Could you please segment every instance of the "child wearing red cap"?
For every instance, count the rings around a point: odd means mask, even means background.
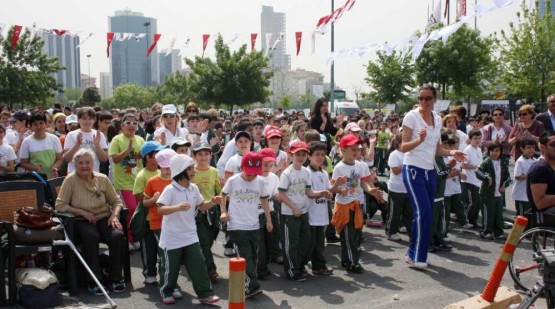
[[[361,229],[363,224],[363,216],[359,198],[362,194],[362,190],[376,197],[380,201],[384,201],[381,192],[378,188],[373,187],[371,176],[368,167],[365,163],[356,160],[357,151],[356,149],[363,142],[359,138],[353,135],[346,135],[341,139],[340,144],[342,155],[342,160],[334,168],[332,176],[332,183],[339,181],[343,182],[345,177],[347,178],[346,184],[337,189],[332,190],[336,195],[334,211],[332,222],[340,236],[341,244],[341,254],[342,266],[347,268],[347,272],[362,273],[364,270],[359,262],[359,253],[356,246],[355,236],[355,229]]]
[[[282,215],[280,225],[281,235],[286,261],[284,261],[284,270],[288,279],[299,282],[306,281],[304,277],[307,272],[304,266],[308,261],[308,251],[310,239],[310,227],[308,217],[308,198],[326,198],[330,199],[332,196],[329,190],[313,191],[311,187],[310,172],[303,165],[306,160],[309,153],[308,145],[301,141],[296,141],[291,144],[290,151],[292,155],[292,164],[280,175],[279,198],[282,202],[281,213]]]
[[[262,175],[262,157],[257,152],[249,152],[243,155],[241,162],[241,173],[231,176],[226,182],[221,192],[222,200],[228,197],[229,201],[229,213],[224,201],[222,201],[221,208],[221,221],[227,224],[227,230],[231,241],[234,245],[237,256],[245,259],[247,264],[246,268],[245,293],[247,298],[253,297],[262,293],[257,277],[257,252],[259,248],[259,225],[258,210],[260,204],[264,212],[266,220],[266,228],[268,232],[272,231],[273,227],[270,216],[268,201],[269,194],[263,179],[258,175]]]

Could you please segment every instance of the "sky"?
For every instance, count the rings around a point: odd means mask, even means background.
[[[184,57],[191,58],[202,55],[202,35],[222,33],[225,41],[229,41],[238,33],[238,39],[230,45],[231,49],[237,49],[243,44],[249,44],[251,33],[260,33],[260,16],[263,5],[274,6],[274,11],[286,13],[287,52],[291,55],[291,69],[301,68],[323,73],[327,82],[330,78],[330,68],[326,61],[330,54],[331,33],[317,36],[315,54],[311,53],[310,31],[314,31],[317,20],[331,12],[331,0],[210,0],[196,1],[108,0],[86,1],[64,0],[28,0],[4,2],[0,11],[0,22],[10,25],[17,24],[28,28],[34,24],[39,28],[54,29],[64,29],[74,32],[81,31],[81,41],[91,32],[95,33],[81,48],[81,72],[87,75],[87,54],[91,54],[90,61],[91,76],[96,77],[98,85],[99,72],[109,72],[109,61],[106,56],[106,33],[108,29],[108,16],[113,16],[116,10],[129,9],[157,19],[159,32],[162,36],[158,44],[158,52],[168,47],[172,38],[177,38],[174,48],[180,48]],[[427,22],[428,11],[432,12],[432,0],[357,0],[351,11],[346,12],[335,25],[335,49],[337,50],[387,42],[401,47],[403,41],[417,31],[424,31]],[[364,65],[376,57],[372,52],[358,58],[342,58],[335,61],[335,83],[347,92],[347,96],[352,99],[355,90],[368,91],[369,87],[364,81],[366,74]],[[508,28],[510,22],[516,20],[516,13],[519,9],[519,1],[515,0],[514,4],[481,17],[477,21],[478,28],[485,36]],[[303,31],[303,40],[299,56],[295,55],[295,31]],[[207,46],[205,57],[214,57],[214,47],[212,39]],[[451,21],[455,20],[455,1],[451,0]],[[343,5],[346,0],[335,0],[335,8]],[[491,4],[494,0],[476,0],[481,4]],[[191,40],[189,46],[185,48],[184,43],[188,36]],[[260,48],[260,34],[255,48]],[[469,0],[467,11],[474,5]]]

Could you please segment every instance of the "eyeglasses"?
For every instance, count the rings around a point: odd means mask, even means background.
[[[529,115],[529,113],[519,113],[519,116],[523,117]]]
[[[499,113],[494,113],[493,116],[503,116],[503,114]]]
[[[434,97],[432,96],[427,96],[425,97],[418,97],[418,101],[429,101],[433,100]]]
[[[138,122],[126,121],[122,123],[125,125],[134,126],[135,126],[139,123]]]
[[[198,113],[198,111],[196,110],[186,110],[186,112],[191,112]]]
[[[174,114],[165,114],[164,113],[163,118],[174,118],[177,116]]]

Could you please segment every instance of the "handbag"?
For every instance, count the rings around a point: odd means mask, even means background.
[[[137,206],[134,212],[130,221],[129,228],[133,236],[133,239],[138,240],[144,238],[150,229],[149,224],[147,220],[147,216],[148,212],[146,208],[143,205],[141,201]]]
[[[24,207],[14,212],[14,224],[18,226],[36,229],[45,229],[54,226],[53,215],[54,211],[47,203],[44,206],[40,208]]]
[[[18,296],[20,305],[26,308],[31,308],[35,309],[42,308],[51,308],[59,305],[59,287],[57,278],[53,272],[37,268],[23,268],[16,270],[16,284],[18,287]]]
[[[51,244],[53,240],[64,240],[64,231],[62,225],[57,224],[48,228],[35,229],[26,227],[22,227],[14,224],[14,239],[17,244],[30,245],[47,244]]]

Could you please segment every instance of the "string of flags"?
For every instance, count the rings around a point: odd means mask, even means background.
[[[385,43],[381,44],[371,43],[362,46],[343,49],[330,54],[327,58],[327,63],[331,65],[337,58],[352,57],[361,57],[369,52],[384,51],[389,54],[400,45],[401,56],[405,57],[410,54],[413,60],[417,59],[422,51],[424,46],[427,42],[442,39],[443,43],[465,23],[469,23],[472,18],[481,16],[513,4],[514,0],[492,0],[494,4],[477,4],[471,14],[466,15],[466,0],[457,0],[457,14],[458,20],[454,23],[432,31],[426,31],[418,37],[408,38],[397,44]],[[311,54],[315,54],[316,35],[325,35],[329,30],[329,25],[336,22],[352,9],[357,0],[347,0],[344,4],[329,14],[317,19],[315,30],[294,32],[295,48],[296,56],[300,54],[304,34],[309,34],[311,41]],[[10,48],[15,48],[24,29],[30,30],[32,39],[37,34],[45,33],[60,36],[79,36],[80,32],[76,32],[61,28],[53,29],[48,29],[15,25],[10,26],[0,22],[0,35],[7,29],[13,28]],[[134,40],[138,43],[148,35],[143,33],[109,32],[106,36],[107,41],[106,55],[110,58],[110,48],[114,40],[119,41]],[[264,41],[266,48],[265,55],[270,55],[279,43],[285,41],[286,33],[265,33]],[[150,55],[159,42],[163,35],[159,33],[152,33],[153,39],[145,53],[146,58]],[[182,40],[176,36],[164,35],[168,43],[166,51],[166,56],[170,54],[177,42]],[[210,40],[213,35],[209,34],[202,34],[202,55],[203,57]],[[250,48],[254,51],[260,33],[250,33]],[[90,31],[80,42],[76,48],[80,48],[96,34]],[[236,42],[243,34],[235,33],[230,39],[224,40],[228,44]],[[179,47],[188,48],[191,41],[191,37],[185,37]],[[529,9],[534,6],[534,0],[525,0]],[[436,23],[440,16],[434,17]],[[433,12],[431,17],[437,13]]]

